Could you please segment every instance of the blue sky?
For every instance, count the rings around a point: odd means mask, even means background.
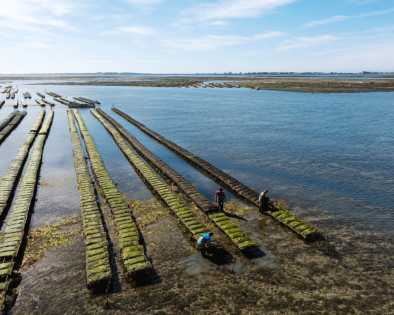
[[[116,1],[94,0],[0,0],[1,73],[97,72],[102,71],[167,73],[238,72],[275,71],[323,71],[327,72],[394,71],[394,0],[223,0],[212,1],[166,0],[120,0]]]

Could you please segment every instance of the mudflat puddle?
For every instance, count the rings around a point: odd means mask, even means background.
[[[203,258],[201,254],[194,254],[180,262],[180,265],[185,266],[184,275],[187,275],[201,277],[203,273],[221,269],[233,274],[241,274],[247,263],[240,261],[236,259],[234,260],[230,259],[219,264],[213,262],[208,258]],[[274,257],[265,256],[265,257],[253,259],[248,262],[259,268],[274,268]]]

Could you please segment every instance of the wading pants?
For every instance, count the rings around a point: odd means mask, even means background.
[[[206,244],[202,245],[199,245],[202,256],[203,257],[207,256],[205,254],[207,249],[205,245]]]
[[[222,213],[223,212],[224,200],[220,201],[221,200],[218,201],[219,209]]]

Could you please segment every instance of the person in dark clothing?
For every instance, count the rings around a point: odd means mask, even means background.
[[[226,200],[226,195],[222,188],[220,188],[215,194],[215,203],[217,200],[219,207],[220,211],[223,212],[223,209],[224,203]]]
[[[200,236],[197,242],[199,247],[200,247],[201,253],[203,258],[207,257],[206,256],[205,253],[210,244],[211,238],[211,236],[214,234],[211,232],[209,233],[207,233]]]
[[[269,199],[266,194],[268,193],[268,189],[267,189],[261,193],[259,198],[260,208],[259,210],[261,213],[265,211],[268,207],[268,203]]]

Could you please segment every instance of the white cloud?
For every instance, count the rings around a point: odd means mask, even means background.
[[[122,15],[118,14],[116,15],[99,15],[91,16],[90,19],[95,21],[108,19],[115,20],[122,20],[134,17],[133,15]]]
[[[260,34],[259,34],[253,37],[253,39],[263,39],[276,37],[283,36],[284,34],[284,33],[277,31],[271,31],[269,32],[264,33]]]
[[[314,27],[313,26],[325,24],[332,23],[351,18],[349,16],[345,16],[337,15],[339,16],[334,16],[330,18],[321,20],[313,21],[306,24],[303,26],[308,28],[310,27]]]
[[[390,25],[392,26],[387,26],[371,29],[373,30],[367,30],[358,32],[346,33],[342,33],[338,35],[345,36],[349,36],[359,34],[371,33],[382,32],[389,32],[394,30],[394,25]]]
[[[75,30],[75,28],[64,21],[60,20],[59,16],[72,12],[84,6],[79,2],[72,0],[58,0],[54,1],[50,0],[13,0],[8,2],[3,1],[1,5],[0,17],[4,17],[0,20],[0,25],[9,28],[21,30],[45,32],[42,26],[52,27],[70,30]]]
[[[283,45],[278,48],[277,51],[285,51],[293,49],[302,48],[306,47],[319,45],[334,41],[341,39],[341,38],[331,35],[319,35],[321,36],[311,37],[295,37],[295,38],[291,40],[287,40],[283,42]]]
[[[254,40],[258,40],[276,37],[284,35],[283,33],[275,31],[271,31],[251,37],[231,36],[207,35],[203,37],[197,38],[187,38],[179,40],[163,40],[162,43],[166,46],[171,48],[177,51],[208,51],[215,50],[221,47],[226,46],[230,46],[243,44]]]
[[[307,28],[325,24],[332,23],[345,20],[348,19],[361,18],[369,16],[380,15],[389,13],[394,11],[394,8],[391,8],[391,9],[383,11],[372,12],[359,15],[355,16],[344,16],[340,15],[331,17],[331,18],[320,20],[313,21],[305,24],[303,26]]]
[[[216,20],[218,21],[213,21],[208,24],[218,26],[223,26],[228,25],[228,22],[221,20]]]
[[[151,36],[156,34],[155,30],[154,29],[149,27],[134,26],[130,26],[128,27],[119,27],[118,30],[122,32],[132,33],[136,34],[145,35]]]
[[[36,41],[31,41],[23,44],[23,46],[31,48],[49,49],[49,48],[53,49],[54,48],[58,48],[58,46],[56,46],[42,42]]]
[[[269,12],[278,7],[297,1],[298,0],[226,0],[218,2],[219,3],[202,4],[198,7],[190,8],[182,11],[182,15],[194,15],[199,20],[218,20],[230,18],[256,17]]]
[[[14,38],[14,36],[10,34],[4,32],[0,32],[0,36],[5,37]]]

